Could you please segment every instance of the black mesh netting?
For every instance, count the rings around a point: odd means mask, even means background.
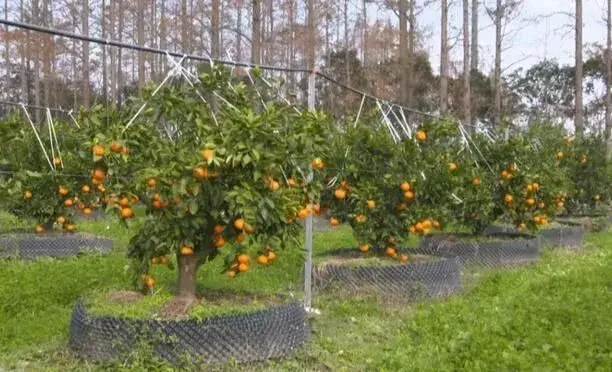
[[[584,227],[586,232],[596,232],[605,231],[609,228],[612,223],[612,216],[601,215],[575,215],[565,216],[557,218],[557,222],[558,221],[565,224],[571,223],[578,224]]]
[[[538,233],[542,246],[554,248],[559,247],[574,249],[582,248],[584,240],[585,227],[577,223],[569,221],[557,221],[559,226],[541,229]],[[506,225],[493,225],[486,229],[488,233],[511,232],[516,230],[514,227]]]
[[[226,363],[233,360],[238,362],[261,361],[287,355],[306,342],[310,334],[310,329],[307,319],[307,315],[302,303],[298,302],[240,315],[230,315],[200,320],[195,319],[181,320],[144,320],[107,316],[99,316],[88,313],[82,300],[78,300],[71,318],[69,347],[78,356],[98,361],[111,360],[124,356],[139,345],[148,345],[155,355],[175,365],[180,364],[187,360],[209,364]]]
[[[7,233],[0,235],[0,259],[12,257],[26,259],[34,259],[38,257],[52,257],[59,258],[73,256],[89,250],[93,250],[102,253],[109,253],[112,249],[114,242],[110,239],[87,234],[73,233],[45,233],[41,234],[27,233]]]
[[[432,298],[444,296],[459,291],[461,287],[460,280],[460,269],[458,261],[454,259],[440,259],[434,262],[414,262],[391,264],[383,266],[351,266],[343,264],[325,263],[313,266],[313,287],[320,291],[340,291],[344,293],[358,293],[372,292],[385,296],[406,300],[418,299],[423,297]]]
[[[517,233],[492,232],[483,237],[476,237],[469,234],[457,233],[445,233],[423,238],[417,251],[424,254],[446,257],[456,257],[460,263],[467,265],[476,265],[494,267],[502,267],[526,265],[531,264],[539,259],[539,238],[530,235]]]

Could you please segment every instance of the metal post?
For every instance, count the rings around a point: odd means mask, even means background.
[[[304,299],[306,310],[310,311],[312,307],[312,262],[313,240],[313,204],[311,200],[310,207],[311,212],[307,217],[305,225],[305,241],[306,255],[304,271],[305,299]],[[316,75],[314,71],[310,75],[308,81],[308,109],[313,112],[315,108],[315,79]]]

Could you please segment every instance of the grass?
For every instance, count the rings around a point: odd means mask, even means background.
[[[412,306],[383,303],[374,298],[332,298],[325,295],[315,296],[315,305],[322,313],[312,318],[313,340],[295,356],[281,361],[241,366],[245,370],[268,370],[281,371],[314,370],[355,371],[369,370],[390,371],[402,370],[429,371],[470,370],[598,371],[612,370],[612,260],[612,232],[587,235],[588,247],[584,252],[576,254],[559,251],[544,251],[540,263],[532,267],[498,272],[479,272],[481,283],[469,292],[444,301],[426,302]],[[37,371],[44,370],[122,370],[123,365],[96,365],[79,361],[66,352],[70,314],[77,298],[88,292],[99,299],[112,290],[129,288],[130,280],[124,253],[129,234],[117,224],[102,220],[78,223],[81,230],[114,238],[117,248],[108,256],[87,255],[78,259],[0,262],[0,369]],[[280,252],[274,264],[267,268],[256,267],[248,274],[231,281],[220,271],[220,261],[200,270],[199,281],[203,293],[211,291],[231,291],[237,295],[261,298],[280,292],[300,294],[301,252],[296,249]],[[329,250],[357,246],[348,227],[315,234],[315,254],[320,255]],[[166,294],[171,289],[176,273],[162,267],[155,267],[156,288]],[[226,311],[241,311],[239,307],[220,302],[195,312],[194,316],[204,317]],[[154,366],[143,360],[131,366],[134,370],[156,370]],[[0,228],[12,227],[17,221],[0,216]],[[124,316],[138,316],[143,309],[124,308]],[[150,312],[159,308],[158,299],[147,299]],[[231,364],[220,369],[236,370]]]

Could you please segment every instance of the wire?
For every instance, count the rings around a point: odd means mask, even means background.
[[[4,104],[9,105],[20,107],[24,106],[27,108],[43,110],[48,110],[56,112],[64,113],[68,114],[72,112],[71,110],[67,110],[59,108],[51,108],[38,106],[34,105],[24,104],[17,102],[8,101],[4,100],[0,100],[0,104]]]

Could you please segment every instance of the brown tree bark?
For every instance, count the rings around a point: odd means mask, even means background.
[[[168,21],[166,17],[166,5],[165,0],[161,0],[160,9],[160,16],[159,39],[159,45],[161,50],[167,50],[166,37],[167,39],[167,25]],[[160,70],[166,73],[166,65],[164,62],[164,56],[160,56],[159,62],[160,64]]]
[[[187,52],[189,51],[188,30],[188,25],[187,0],[182,0],[181,3],[181,44],[183,51]]]
[[[120,107],[122,101],[121,97],[121,93],[123,85],[123,74],[122,61],[123,63],[122,54],[122,48],[117,48],[117,87],[116,91],[117,95],[117,102]],[[117,38],[121,39],[123,35],[124,25],[124,13],[123,0],[117,0],[117,8],[116,8],[118,15],[118,23]]]
[[[441,52],[440,77],[440,111],[443,115],[447,113],[448,97],[448,75],[449,71],[448,58],[448,8],[448,0],[441,0]]]
[[[237,22],[236,24],[237,30],[242,30],[243,4],[241,0],[239,0],[237,4]],[[237,54],[236,59],[238,61],[242,61],[242,32],[238,32],[237,34],[237,38],[236,43],[237,43],[236,54]]]
[[[350,70],[349,51],[349,43],[350,45],[349,36],[348,25],[349,21],[348,16],[349,16],[348,9],[348,0],[344,0],[344,40],[345,62],[345,81],[347,85],[351,86],[351,74]]]
[[[471,27],[471,73],[473,78],[475,78],[479,68],[479,49],[478,38],[479,32],[478,28],[479,22],[479,0],[472,0]],[[471,107],[474,111],[477,110],[477,96],[476,98],[472,92],[471,95]],[[471,119],[471,124],[474,126],[477,122],[477,116],[473,115]]]
[[[33,36],[35,46],[34,57],[34,97],[36,106],[40,106],[40,54],[41,38],[41,34],[35,33]],[[34,25],[40,23],[40,5],[38,0],[34,0],[32,3],[32,16]],[[40,120],[40,110],[36,110],[35,115],[36,121],[39,122]]]
[[[47,34],[41,37],[43,43],[42,47],[43,53],[43,93],[43,100],[46,107],[52,107],[51,96],[51,89],[52,79],[51,72],[52,50],[53,38]],[[52,5],[50,0],[44,0],[42,6],[42,24],[48,27],[52,26],[52,15],[51,9]]]
[[[497,3],[495,11],[495,31],[496,35],[495,40],[495,52],[494,75],[493,83],[494,85],[494,125],[497,126],[501,123],[501,64],[502,42],[502,22],[504,10],[502,0],[497,0]]]
[[[367,0],[362,0],[362,16],[363,20],[362,31],[362,63],[364,67],[368,67],[367,47],[368,29],[367,6]]]
[[[415,57],[416,31],[416,25],[415,4],[416,0],[410,0],[408,4],[408,20],[409,24],[408,35],[408,59],[407,82],[407,100],[406,105],[409,106],[414,104],[413,100],[414,88],[414,71],[415,65],[414,61]]]
[[[211,19],[211,53],[213,58],[218,59],[220,58],[220,0],[212,0]]]
[[[408,0],[399,0],[399,47],[400,81],[400,101],[403,105],[408,106],[410,105],[409,98],[409,83],[410,85],[409,77],[411,66],[409,65],[408,42]]]
[[[471,123],[471,108],[470,75],[470,71],[471,67],[470,62],[470,39],[469,32],[470,18],[469,14],[470,8],[469,0],[463,0],[463,76],[463,112],[464,116],[463,118],[465,123]]]
[[[106,101],[108,98],[107,94],[108,90],[107,64],[107,47],[103,45],[102,50],[102,79],[103,99]],[[106,1],[102,0],[101,20],[101,24],[102,38],[106,40],[107,34],[107,30]]]
[[[252,0],[252,30],[251,59],[251,63],[258,65],[261,63],[261,0]]]
[[[144,27],[144,20],[146,9],[144,0],[138,0],[136,12],[137,34],[137,41],[140,46],[144,46],[145,42]],[[138,87],[141,91],[145,86],[145,52],[138,52]]]
[[[196,299],[197,279],[197,271],[199,266],[197,254],[193,254],[188,256],[182,255],[177,255],[178,267],[178,291],[177,295],[180,297],[191,298]]]
[[[308,38],[307,52],[308,70],[314,70],[316,61],[316,39],[315,16],[315,0],[307,0],[307,16]]]
[[[23,102],[28,103],[30,98],[29,94],[28,83],[28,73],[30,65],[30,61],[29,54],[26,50],[29,48],[25,47],[21,56],[21,90],[22,94],[21,98]],[[24,0],[20,0],[20,21],[25,23],[25,13]],[[25,39],[26,46],[30,45],[31,40],[29,31],[26,31],[26,41]]]
[[[83,105],[88,107],[90,103],[90,93],[89,84],[90,80],[89,57],[89,42],[82,42],[82,69],[83,67],[82,76],[83,80],[82,85],[83,93],[82,91],[83,101]],[[89,5],[89,0],[83,0],[83,5],[81,17],[82,25],[82,34],[89,37],[89,14],[90,10]]]
[[[583,99],[583,54],[582,29],[583,25],[582,18],[583,20],[582,9],[582,0],[576,0],[575,29],[575,129],[576,135],[581,136],[584,130]]]

